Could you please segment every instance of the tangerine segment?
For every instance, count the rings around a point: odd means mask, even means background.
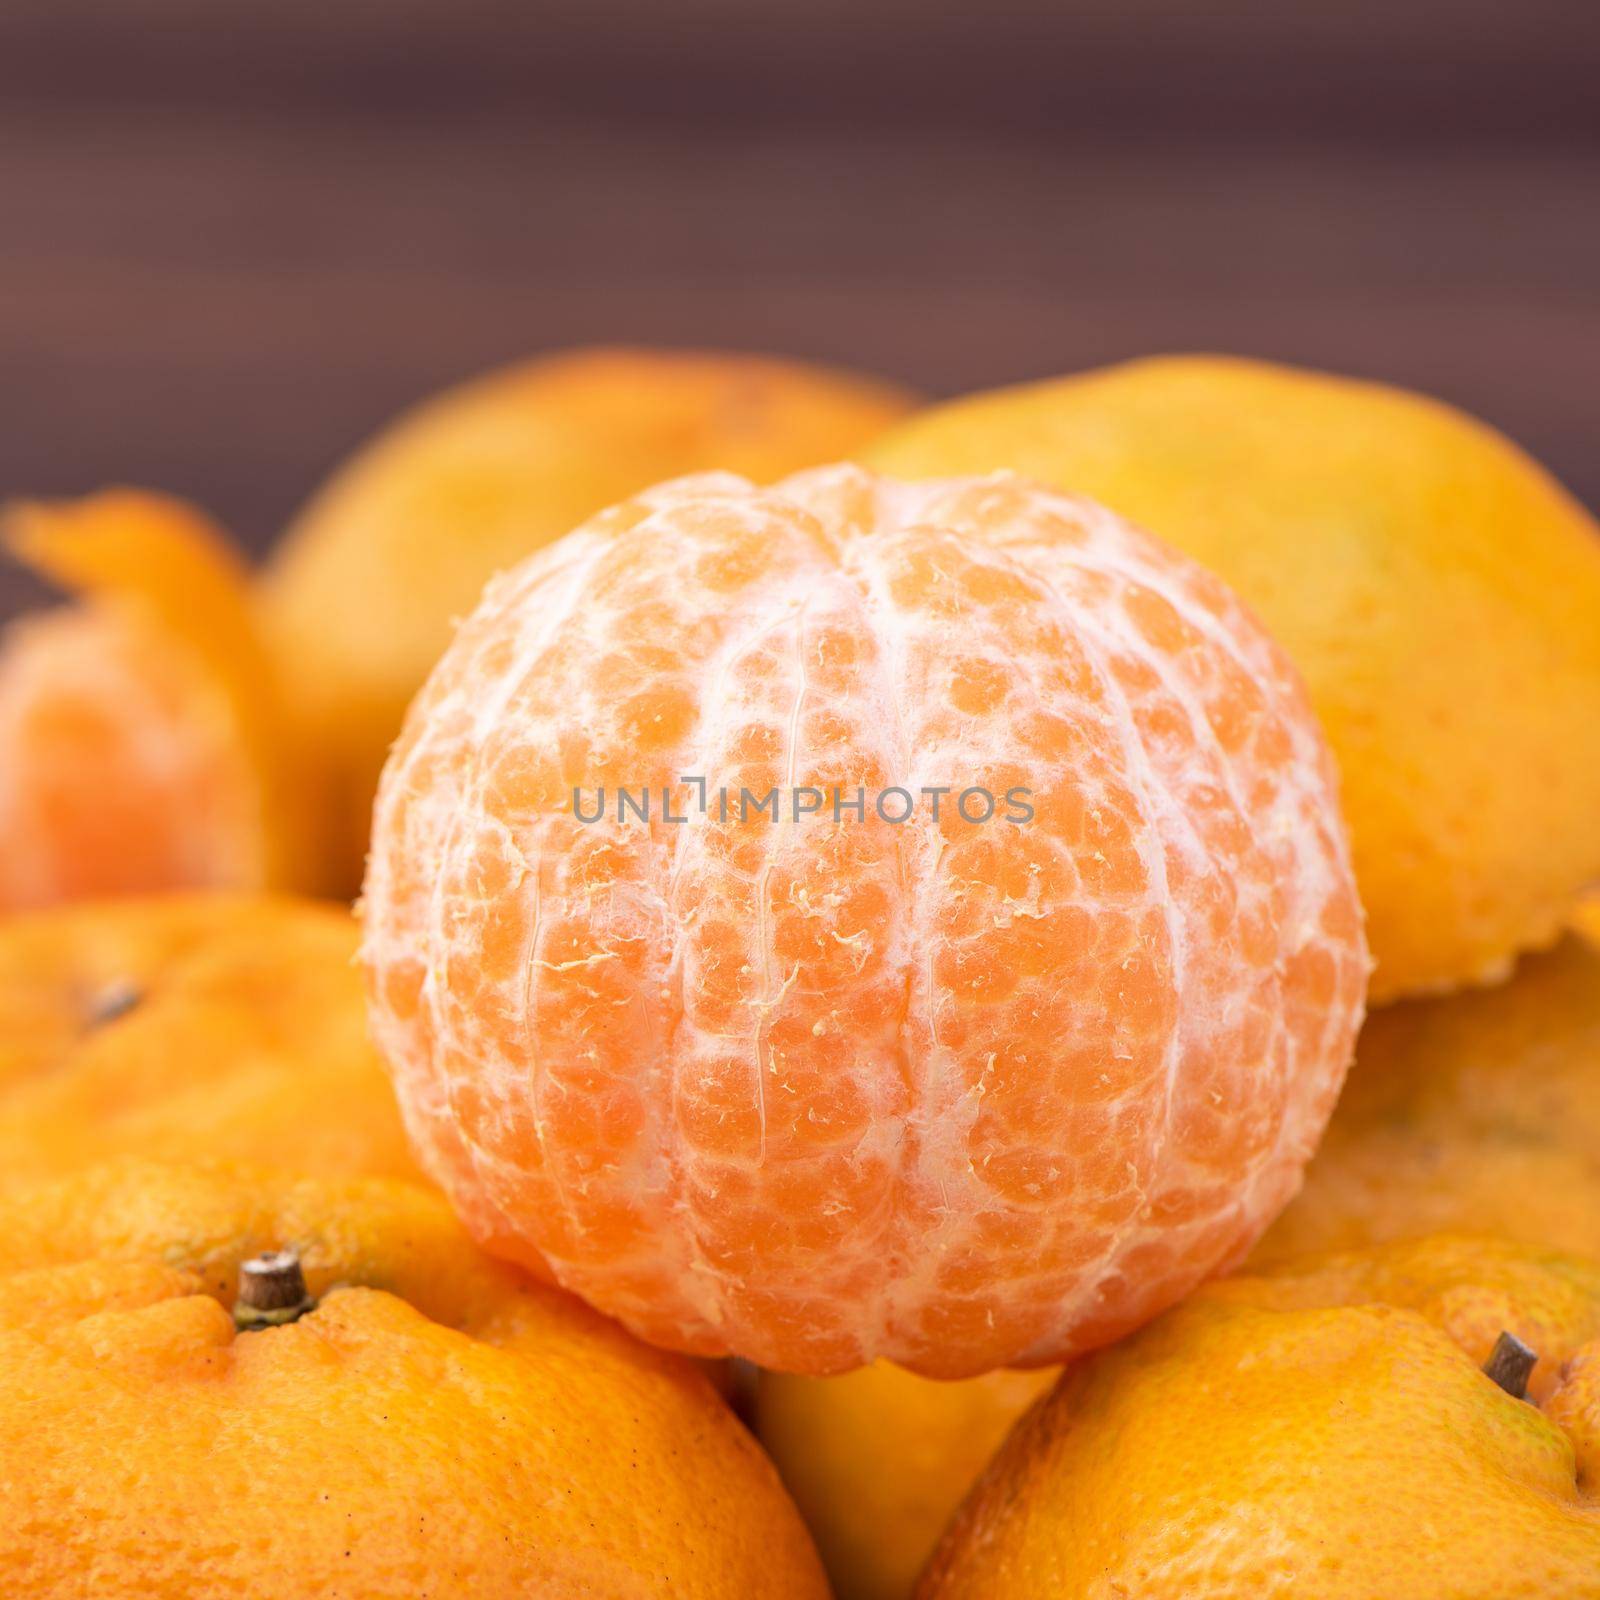
[[[1098,507],[1009,477],[904,485],[841,466],[800,474],[767,491],[727,474],[681,479],[601,516],[492,585],[417,699],[380,789],[366,895],[364,949],[375,1029],[420,1152],[480,1240],[554,1277],[658,1344],[821,1374],[885,1357],[934,1376],[1053,1361],[1118,1336],[1239,1257],[1291,1194],[1338,1091],[1362,1008],[1367,959],[1329,756],[1291,666],[1220,582]],[[853,800],[900,788],[919,801],[907,821],[826,805],[794,821],[796,790]],[[617,815],[616,790],[666,787],[689,823]],[[1029,791],[1032,821],[983,820],[967,790]],[[782,819],[736,801],[778,790]],[[611,798],[604,821],[580,821],[601,788]],[[706,814],[679,780],[705,776]]]
[[[0,908],[35,906],[79,898],[183,888],[249,888],[286,881],[300,846],[291,778],[268,660],[253,623],[246,573],[218,531],[182,502],[130,491],[112,491],[77,502],[16,507],[4,531],[12,552],[86,603],[16,623],[0,651]]]

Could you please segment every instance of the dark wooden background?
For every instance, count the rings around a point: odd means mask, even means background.
[[[565,343],[620,339],[765,348],[856,364],[944,393],[1175,347],[1241,350],[1390,378],[1453,398],[1511,430],[1593,504],[1600,495],[1600,7],[1591,0],[1280,0],[1250,5],[1169,0],[998,0],[946,9],[929,0],[604,0],[566,7],[461,0],[0,0],[0,494],[61,493],[124,480],[174,489],[206,502],[260,550],[326,468],[396,408],[435,385],[519,354]],[[0,578],[0,611],[29,595],[14,575]]]

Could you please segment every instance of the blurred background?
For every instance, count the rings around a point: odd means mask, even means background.
[[[1417,386],[1481,412],[1543,457],[1592,506],[1600,496],[1600,11],[1590,0],[1346,0],[1198,7],[1189,0],[997,0],[949,11],[907,0],[604,0],[564,7],[479,0],[139,0],[5,0],[0,9],[0,495],[55,494],[132,481],[195,497],[259,551],[330,466],[398,408],[436,386],[525,353],[576,342],[639,341],[758,348],[865,367],[941,395],[1165,349],[1223,349],[1311,363]],[[0,576],[0,613],[29,596],[20,577]]]

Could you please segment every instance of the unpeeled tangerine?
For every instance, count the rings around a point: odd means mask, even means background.
[[[606,513],[491,585],[416,701],[380,788],[366,894],[364,949],[376,1031],[421,1155],[484,1243],[550,1275],[656,1343],[820,1374],[886,1357],[933,1376],[1055,1361],[1120,1335],[1239,1257],[1291,1194],[1339,1089],[1359,1020],[1368,964],[1330,759],[1292,667],[1221,582],[1099,507],[1007,476],[906,485],[841,466],[802,473],[766,491],[724,474],[679,480]],[[828,809],[798,822],[717,816],[716,791],[941,787],[1030,790],[1031,823],[971,822],[924,799],[905,825]],[[578,821],[574,800],[666,785],[691,822]],[[695,814],[682,774],[706,776],[710,815]]]

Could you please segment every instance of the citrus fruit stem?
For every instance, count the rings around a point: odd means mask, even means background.
[[[118,978],[106,984],[93,995],[89,1008],[89,1025],[94,1028],[104,1027],[127,1015],[139,1005],[144,997],[140,987],[128,979]]]
[[[314,1309],[315,1303],[308,1292],[298,1252],[290,1248],[262,1254],[247,1260],[241,1266],[238,1296],[233,1311],[235,1323],[241,1332],[290,1323]]]
[[[1526,1400],[1528,1379],[1538,1359],[1536,1352],[1508,1331],[1501,1331],[1483,1370],[1496,1384],[1515,1399]]]

